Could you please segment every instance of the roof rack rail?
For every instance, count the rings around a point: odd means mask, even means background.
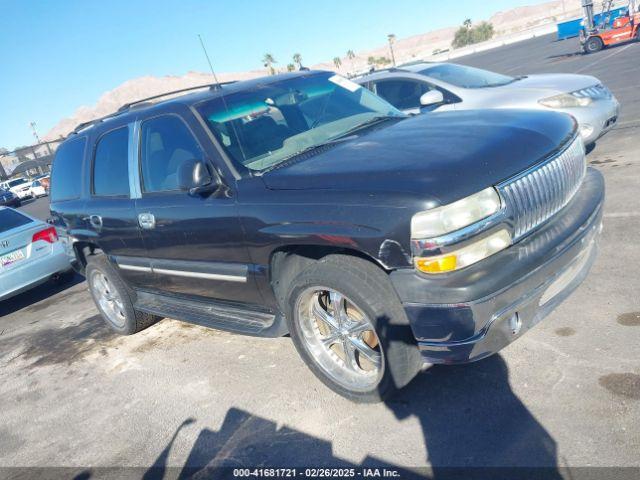
[[[217,83],[207,84],[181,89],[160,94],[148,97],[124,104],[117,110],[120,112],[130,109],[132,106],[167,96],[181,93],[205,88],[208,88],[212,90],[216,90],[225,85],[236,83],[238,81],[229,81],[227,82],[223,82]]]
[[[101,122],[107,119],[120,115],[125,112],[116,111],[117,112],[101,117],[81,123],[77,125],[71,133],[76,135],[80,131],[93,125]]]
[[[115,117],[129,111],[132,107],[160,98],[167,96],[181,93],[206,88],[213,90],[216,90],[225,85],[236,83],[238,81],[228,81],[226,82],[222,82],[210,84],[206,84],[172,91],[148,97],[130,102],[123,105],[115,112],[80,124],[76,126],[72,133],[77,133],[81,130],[101,122],[107,119]]]

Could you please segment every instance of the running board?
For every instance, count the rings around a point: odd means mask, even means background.
[[[136,291],[137,299],[133,308],[141,311],[198,325],[247,335],[267,337],[276,337],[285,335],[288,331],[282,315],[262,310],[247,308],[215,301],[208,302],[141,291]]]

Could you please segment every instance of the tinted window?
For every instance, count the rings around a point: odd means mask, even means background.
[[[123,127],[103,135],[98,142],[95,154],[93,168],[93,193],[98,196],[129,195],[128,162],[128,127]]]
[[[51,200],[56,201],[77,198],[80,196],[81,188],[81,177],[83,156],[86,142],[86,138],[83,137],[63,143],[58,149],[53,163]]]
[[[419,72],[432,78],[463,88],[477,88],[494,87],[508,84],[517,80],[517,78],[511,77],[488,71],[472,67],[454,64],[440,64],[425,69]]]
[[[210,130],[233,159],[252,170],[265,170],[283,162],[301,153],[351,134],[362,128],[383,122],[405,118],[403,114],[383,100],[364,88],[340,76],[325,72],[292,77],[257,84],[249,90],[228,93],[224,99],[216,98],[199,104],[198,109]]]
[[[420,96],[430,90],[429,86],[425,83],[411,80],[384,80],[376,83],[376,93],[394,106],[399,109],[412,109],[420,107]]]
[[[0,233],[2,233],[12,229],[32,222],[31,219],[11,209],[6,208],[4,209],[0,209]]]
[[[184,161],[194,159],[202,159],[203,155],[195,139],[183,121],[174,115],[168,115],[145,121],[142,126],[141,141],[141,170],[144,192],[150,192],[178,190],[177,172],[178,168]]]

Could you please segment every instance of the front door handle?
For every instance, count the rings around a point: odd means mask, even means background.
[[[142,213],[138,215],[138,218],[139,226],[144,229],[151,229],[155,228],[155,218],[153,214],[149,213]]]

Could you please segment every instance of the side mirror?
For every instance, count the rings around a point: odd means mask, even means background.
[[[201,160],[193,159],[184,161],[179,167],[177,174],[178,185],[181,190],[187,191],[192,195],[216,192],[221,185],[221,180],[217,174],[210,168],[208,164]]]
[[[444,102],[444,97],[442,92],[438,90],[434,89],[427,92],[423,94],[420,98],[420,102],[421,106],[430,106],[442,103]]]

